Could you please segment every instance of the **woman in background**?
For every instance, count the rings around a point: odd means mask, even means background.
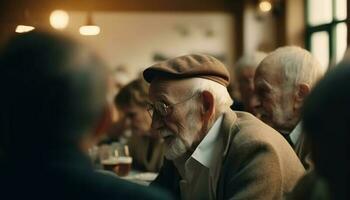
[[[133,158],[133,167],[138,170],[156,172],[158,172],[162,165],[164,149],[163,140],[160,136],[151,134],[150,129],[152,120],[147,110],[147,106],[149,101],[148,94],[149,85],[142,79],[140,78],[131,82],[121,89],[115,98],[115,106],[124,114],[122,119],[125,123],[126,127],[131,129],[132,135],[128,142],[130,153]]]

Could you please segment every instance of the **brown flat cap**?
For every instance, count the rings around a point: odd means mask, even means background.
[[[178,57],[161,62],[158,63],[144,70],[143,74],[144,78],[147,82],[151,83],[153,79],[161,77],[161,78],[172,79],[195,78],[195,77],[208,79],[214,81],[223,85],[227,87],[230,81],[229,73],[224,64],[212,56],[199,54],[194,54],[192,55],[187,55]]]

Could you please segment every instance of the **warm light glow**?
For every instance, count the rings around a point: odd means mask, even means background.
[[[17,25],[15,32],[20,33],[28,32],[33,30],[36,28],[32,26],[22,25]]]
[[[88,35],[86,36],[93,35],[98,35],[100,32],[100,28],[99,26],[91,25],[87,25],[85,26],[81,26],[79,30],[80,34],[83,35]]]
[[[67,12],[63,10],[56,10],[52,12],[50,16],[50,23],[53,28],[58,29],[62,29],[66,28],[69,22],[69,16]]]
[[[269,12],[271,10],[272,6],[270,2],[268,1],[262,1],[259,3],[259,7],[262,12]]]

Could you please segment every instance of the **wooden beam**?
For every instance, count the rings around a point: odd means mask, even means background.
[[[118,11],[122,12],[126,11],[129,12],[133,11],[142,12],[212,12],[231,12],[231,5],[241,1],[215,0],[127,0],[129,1],[121,0],[52,0],[48,1],[46,0],[26,1],[12,0],[5,3],[0,3],[0,8],[6,8],[5,10],[9,10],[7,8],[13,8],[9,11],[13,11],[17,8],[25,8],[30,9],[34,11],[39,11],[57,9],[64,9],[70,11],[86,11],[90,10],[97,11]]]
[[[286,5],[285,1],[279,1],[280,4],[277,11],[276,9],[275,12],[273,14],[275,15],[276,23],[276,43],[277,47],[281,46],[285,46],[287,44],[286,37],[287,33],[287,29],[286,25],[287,25],[286,21],[287,17],[286,9]]]
[[[246,3],[242,2],[235,7],[234,12],[234,16],[235,24],[233,27],[235,34],[235,38],[234,42],[235,46],[235,58],[238,58],[242,56],[244,51],[244,12],[245,4]]]
[[[285,30],[286,28],[285,34],[286,44],[284,45],[296,45],[304,48],[305,46],[305,26],[306,28],[305,21],[305,4],[304,0],[286,0],[285,3]]]
[[[347,36],[348,42],[348,48],[350,48],[350,3],[348,0],[347,2],[347,26],[348,30],[347,34],[348,32],[348,38]]]
[[[12,0],[10,1],[0,1],[0,23],[14,23],[21,19],[25,10],[29,11],[33,18],[42,15],[48,15],[52,10],[59,9],[63,9],[69,11],[95,11],[118,12],[219,12],[232,13],[232,8],[239,4],[240,0],[127,0],[129,1],[121,0],[49,0],[51,1],[43,0],[28,1],[26,0]]]

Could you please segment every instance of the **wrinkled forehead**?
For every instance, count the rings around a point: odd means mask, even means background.
[[[187,96],[190,92],[193,86],[193,81],[190,79],[169,79],[155,78],[151,83],[150,85],[149,94],[151,100],[153,101],[158,100],[165,96],[172,99],[177,99],[177,98],[181,99],[181,97]]]
[[[255,84],[258,84],[262,82],[267,82],[273,85],[279,85],[283,83],[284,76],[283,74],[282,67],[278,62],[274,62],[271,58],[271,60],[264,60],[259,66],[256,71],[254,81],[255,79]]]

